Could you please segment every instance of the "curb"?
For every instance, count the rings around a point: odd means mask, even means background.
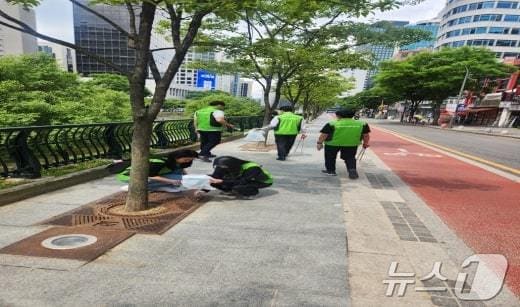
[[[507,135],[490,133],[474,131],[461,130],[457,130],[452,128],[448,128],[444,129],[439,127],[431,126],[411,125],[409,126],[418,127],[433,129],[444,131],[450,131],[463,133],[467,133],[480,135],[495,136],[507,138],[518,139],[520,139],[520,136],[511,135]],[[509,128],[512,129],[518,129],[516,128]]]
[[[0,191],[0,206],[2,206],[18,201],[68,187],[104,177],[110,174],[106,170],[106,165],[94,168],[54,178],[48,178],[25,184],[24,184]]]
[[[509,138],[516,139],[520,139],[520,136],[508,135],[498,134],[482,132],[474,131],[456,130],[454,130],[453,128],[445,131],[451,131],[464,133],[468,133],[481,135],[494,136]],[[440,128],[430,127],[426,126],[426,128],[441,130],[441,131],[444,129]],[[518,129],[516,128],[511,128],[514,129]]]
[[[76,185],[105,177],[111,175],[111,174],[106,171],[106,166],[100,166],[95,168],[89,169],[58,177],[47,178],[9,188],[4,190],[0,190],[0,207],[15,202],[40,195]],[[187,149],[196,150],[201,145],[198,142],[193,144],[170,149],[161,150],[156,153],[156,155],[166,155],[174,151],[182,149]],[[224,138],[221,143],[224,143],[234,141],[243,138],[242,134],[237,135]]]

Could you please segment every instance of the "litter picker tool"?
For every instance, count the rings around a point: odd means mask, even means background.
[[[304,138],[300,138],[298,141],[298,142],[293,152],[293,154],[297,153],[299,146],[300,148],[300,153],[303,154],[304,147],[304,143],[305,139]]]
[[[362,158],[363,158],[366,151],[366,148],[363,147],[357,156],[356,159],[359,162],[361,162]]]

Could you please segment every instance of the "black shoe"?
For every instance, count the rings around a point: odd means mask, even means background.
[[[327,174],[329,176],[337,176],[336,172],[334,171],[330,172],[326,170],[322,170],[322,173]]]
[[[279,157],[275,160],[284,161],[287,159],[284,157]]]
[[[350,180],[351,179],[358,179],[359,177],[358,172],[357,174],[357,170],[353,169],[355,170],[348,170]]]
[[[254,200],[255,198],[255,196],[249,196],[241,195],[237,195],[237,199],[240,200]]]
[[[236,194],[231,191],[222,191],[221,190],[220,195],[230,196],[234,196]]]
[[[211,163],[212,161],[209,157],[205,156],[199,156],[199,159],[203,162]]]
[[[213,158],[217,157],[217,155],[211,154],[210,153],[209,158]]]

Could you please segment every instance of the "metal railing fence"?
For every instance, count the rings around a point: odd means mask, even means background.
[[[120,158],[125,154],[130,152],[133,127],[132,122],[123,122],[121,123],[85,124],[77,125],[35,126],[0,128],[0,177],[13,177],[36,178],[41,177],[41,170],[97,159],[110,158]],[[194,143],[197,137],[192,120],[167,120],[154,122],[151,147],[161,149],[173,148]],[[231,117],[227,119],[236,126],[236,130],[225,132],[229,135],[262,126],[262,117],[256,116],[248,117]]]

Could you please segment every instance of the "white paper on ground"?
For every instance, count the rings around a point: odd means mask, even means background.
[[[186,189],[197,189],[214,190],[214,189],[210,184],[209,179],[210,181],[210,177],[206,175],[183,175],[182,180],[182,186]]]
[[[186,190],[185,188],[181,186],[182,187],[168,187],[164,186],[166,187],[160,187],[152,190],[155,191],[159,191],[171,193],[178,193],[183,191]]]
[[[265,141],[265,131],[263,130],[259,130],[259,129],[257,130],[250,130],[247,134],[245,138],[245,141],[250,142],[261,142]]]

